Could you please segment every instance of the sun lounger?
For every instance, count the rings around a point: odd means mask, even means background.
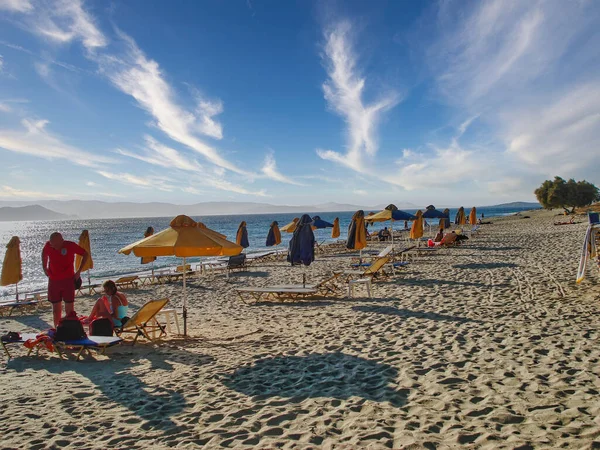
[[[36,311],[40,303],[36,300],[30,300],[16,301],[12,300],[0,303],[0,317],[6,316],[7,317],[11,316],[14,312],[27,313],[32,313]]]
[[[336,281],[340,274],[335,274],[315,284],[301,284],[279,285],[264,287],[249,287],[235,289],[241,300],[245,302],[245,296],[252,298],[257,302],[263,299],[291,299],[293,300],[309,296],[320,296],[324,297],[337,296],[341,293],[341,288],[337,285]]]
[[[90,350],[96,350],[104,355],[107,348],[117,345],[123,341],[118,337],[94,336],[89,336],[84,339],[68,341],[52,341],[53,350],[62,360],[67,350],[76,350],[76,360],[79,360],[84,353],[91,354]],[[34,333],[22,333],[20,339],[15,341],[1,343],[5,353],[10,360],[11,355],[8,349],[8,345],[18,344],[22,344],[29,340],[35,341],[38,335]],[[35,351],[37,355],[41,349],[45,348],[45,342],[39,341],[27,351],[28,356]]]
[[[339,273],[348,281],[353,279],[369,277],[371,278],[379,276],[388,276],[383,267],[390,262],[390,257],[386,256],[381,258],[376,259],[371,265],[363,270],[352,270],[346,271]]]
[[[123,289],[131,288],[133,289],[137,288],[139,281],[139,277],[137,276],[125,276],[127,277],[122,277],[116,280],[115,283],[118,289],[122,290]]]
[[[133,344],[135,344],[140,335],[148,340],[153,341],[161,337],[166,334],[165,326],[161,325],[156,319],[156,315],[168,304],[169,299],[162,299],[160,300],[152,300],[143,305],[121,328],[114,328],[118,335],[126,333],[131,333],[135,334]],[[155,336],[158,331],[158,337]]]
[[[228,278],[230,273],[231,272],[247,270],[247,257],[245,253],[241,253],[241,254],[229,257],[226,261],[222,260],[215,263],[209,263],[204,265],[205,269],[212,271],[217,271],[224,270]]]

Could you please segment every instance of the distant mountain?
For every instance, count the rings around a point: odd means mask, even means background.
[[[489,206],[485,206],[485,208],[494,209],[510,209],[515,208],[522,209],[520,208],[538,209],[543,207],[537,202],[511,202],[507,203]]]
[[[33,205],[18,207],[0,207],[0,221],[26,221],[49,220],[64,220],[69,218],[69,216],[51,210],[36,204],[37,205]]]
[[[182,214],[193,216],[223,215],[303,213],[354,211],[361,209],[372,211],[377,211],[383,208],[361,206],[348,204],[328,203],[313,205],[292,206],[250,202],[206,202],[187,205],[179,205],[168,203],[153,202],[149,203],[113,202],[78,200],[61,201],[57,200],[36,202],[51,210],[70,216],[89,219],[104,218],[170,217]],[[13,207],[26,206],[34,202],[0,201],[0,206],[9,205]],[[25,219],[5,219],[9,220],[27,220]]]

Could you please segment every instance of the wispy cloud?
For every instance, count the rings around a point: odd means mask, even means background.
[[[323,60],[329,78],[323,85],[324,94],[330,108],[345,119],[348,127],[348,148],[344,154],[332,150],[318,149],[317,153],[321,158],[330,160],[348,167],[359,172],[364,171],[364,155],[373,156],[377,151],[377,126],[383,113],[396,105],[399,101],[399,95],[394,92],[386,92],[377,100],[366,104],[363,98],[366,80],[357,64],[357,59],[352,46],[351,24],[345,20],[328,28],[325,33],[325,44]]]
[[[0,10],[10,11],[14,12],[25,13],[29,12],[33,10],[33,6],[29,0],[0,0]]]
[[[277,168],[275,157],[273,152],[271,152],[266,155],[263,166],[261,171],[267,178],[283,183],[301,186],[304,186],[304,184],[298,182],[286,176],[279,172]]]
[[[0,198],[6,198],[11,200],[18,199],[53,199],[64,198],[66,195],[37,191],[32,191],[15,188],[5,185],[0,186]]]
[[[161,176],[140,176],[125,172],[111,172],[103,170],[98,170],[97,173],[102,176],[110,180],[113,180],[125,184],[146,188],[152,188],[169,192],[174,190],[175,186],[171,183],[174,181],[167,177]]]
[[[71,145],[64,143],[61,138],[47,131],[48,120],[41,120],[23,119],[21,123],[24,129],[16,130],[0,129],[0,148],[13,152],[27,154],[48,159],[62,159],[67,160],[74,164],[87,167],[96,167],[101,164],[110,163],[114,162],[112,159],[83,150]]]

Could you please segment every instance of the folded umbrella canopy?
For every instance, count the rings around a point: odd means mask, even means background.
[[[249,247],[248,235],[247,231],[246,222],[242,221],[239,226],[238,229],[236,236],[236,243],[242,247],[245,248]]]
[[[316,229],[331,228],[334,226],[333,224],[321,219],[319,216],[314,216],[312,219],[312,224],[313,230]]]
[[[331,238],[338,238],[340,235],[340,231],[339,218],[335,218],[334,220],[332,232]]]
[[[85,265],[79,269],[83,272],[87,271],[88,275],[88,285],[91,285],[90,278],[89,270],[93,268],[94,266],[92,257],[90,239],[88,230],[83,230],[79,238],[79,246],[83,248],[88,254],[88,258]],[[75,259],[75,269],[79,268],[82,260],[82,256],[76,254]]]
[[[472,207],[469,217],[469,223],[472,225],[476,225],[477,223],[477,216],[476,207]]]
[[[278,222],[274,221],[270,226],[266,241],[266,246],[276,246],[280,244],[281,242],[281,234],[278,226]]]
[[[445,229],[447,229],[451,227],[450,219],[449,217],[450,211],[447,207],[443,212],[445,216],[445,218],[441,218],[439,222],[439,224],[440,228]]]
[[[443,212],[436,209],[433,205],[429,205],[426,209],[422,216],[425,219],[443,219],[447,217]]]
[[[280,229],[280,230],[285,232],[292,233],[295,231],[297,222],[299,221],[299,218],[294,218],[290,223],[281,228]]]
[[[423,214],[421,210],[419,210],[416,214],[416,219],[413,221],[410,233],[410,238],[413,239],[418,239],[422,237],[423,235]]]
[[[0,286],[8,286],[14,284],[16,285],[16,299],[18,302],[18,283],[23,279],[22,272],[22,262],[20,248],[20,241],[18,237],[14,235],[7,245],[0,277]]]
[[[197,222],[185,215],[181,215],[174,218],[170,223],[170,227],[160,232],[122,248],[119,253],[128,255],[133,252],[137,257],[154,256],[174,256],[183,258],[183,266],[185,267],[187,257],[208,256],[234,256],[241,253],[242,247],[223,238],[221,234],[207,228],[204,224]],[[184,302],[183,307],[184,335],[187,335],[187,306],[186,271],[183,270],[183,292]]]
[[[156,260],[156,257],[142,257],[141,260],[141,264],[147,264],[152,262]],[[146,238],[153,235],[154,233],[154,228],[150,226],[150,228],[149,226],[144,234],[144,238]],[[154,269],[152,265],[152,274],[154,274]]]
[[[366,247],[366,233],[364,211],[359,209],[352,217],[349,227],[347,240],[346,244],[346,248],[350,249],[361,250]]]
[[[466,224],[466,218],[464,210],[464,207],[461,206],[457,212],[454,223],[458,225],[462,225]]]
[[[289,244],[289,249],[287,259],[292,265],[297,265],[302,264],[308,267],[314,260],[314,250],[315,240],[312,228],[312,220],[308,214],[303,214],[296,225],[296,228]]]

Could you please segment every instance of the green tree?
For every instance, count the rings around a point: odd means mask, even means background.
[[[576,182],[573,178],[566,181],[560,177],[556,176],[554,180],[545,180],[539,188],[534,191],[536,197],[542,206],[547,209],[562,208],[568,212],[568,207],[572,208],[573,213],[576,207],[585,207],[600,199],[600,192],[595,185],[584,180]]]

